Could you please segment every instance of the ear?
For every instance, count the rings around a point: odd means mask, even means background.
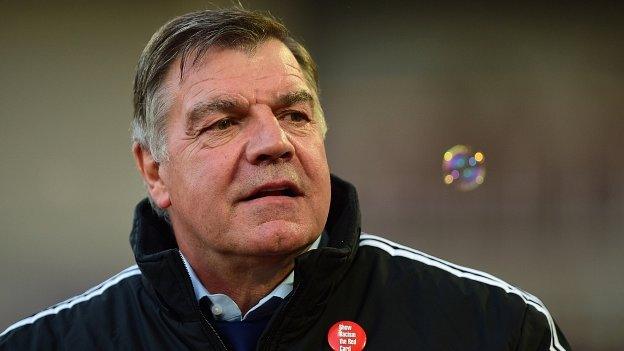
[[[142,146],[135,142],[132,147],[132,149],[136,165],[146,185],[150,196],[156,205],[163,209],[168,208],[171,204],[169,193],[167,188],[161,177],[160,170],[160,164],[154,160],[149,150],[144,149]]]

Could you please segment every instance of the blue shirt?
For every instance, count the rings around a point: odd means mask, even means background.
[[[181,253],[182,258],[191,279],[197,301],[207,296],[212,304],[210,309],[213,316],[216,321],[241,321],[261,319],[271,315],[285,297],[293,290],[294,278],[294,271],[291,271],[289,275],[274,289],[269,294],[264,297],[243,316],[238,305],[228,296],[224,294],[211,294],[201,282],[183,254]],[[315,241],[307,250],[317,249],[321,239],[321,234]]]

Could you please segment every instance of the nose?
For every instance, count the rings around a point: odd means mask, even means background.
[[[252,164],[272,163],[279,160],[288,161],[294,156],[294,148],[280,124],[278,120],[270,109],[259,108],[252,112],[254,116],[254,127],[250,137],[246,146],[246,159]]]

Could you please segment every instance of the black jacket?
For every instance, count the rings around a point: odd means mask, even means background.
[[[569,350],[566,340],[556,327],[548,312],[536,298],[484,273],[457,266],[377,237],[361,233],[356,191],[350,184],[332,176],[332,202],[326,228],[329,240],[323,247],[303,254],[296,259],[294,289],[290,297],[274,314],[258,345],[258,350],[330,350],[327,339],[328,329],[338,321],[355,321],[367,334],[366,350],[493,350]],[[10,327],[0,337],[0,350],[224,350],[223,343],[200,309],[169,225],[155,215],[146,200],[136,207],[131,243],[138,266],[131,267],[83,294],[56,305]]]

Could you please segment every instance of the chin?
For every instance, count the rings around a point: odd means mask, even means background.
[[[247,242],[248,248],[260,255],[281,255],[296,254],[304,250],[316,240],[318,233],[314,234],[314,229],[302,225],[298,223],[289,222],[284,220],[275,220],[263,223],[250,232],[251,236]]]

